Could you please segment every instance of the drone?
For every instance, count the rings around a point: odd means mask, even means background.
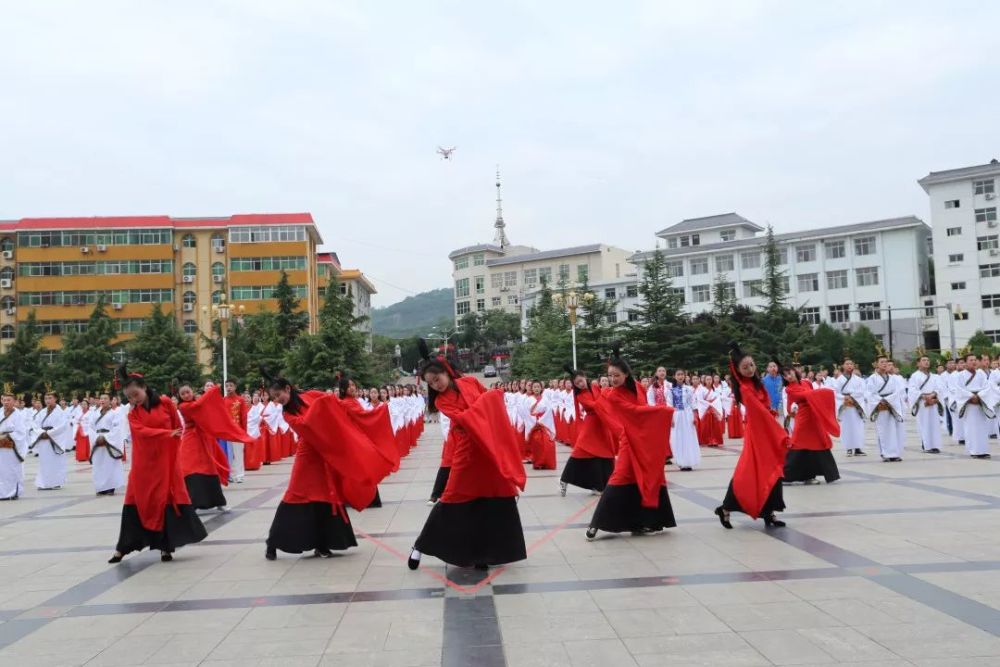
[[[451,159],[452,155],[456,149],[456,147],[444,148],[439,145],[436,152],[442,156],[442,159],[447,160]]]

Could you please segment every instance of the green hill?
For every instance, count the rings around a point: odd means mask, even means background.
[[[442,288],[418,294],[407,298],[402,301],[387,307],[375,309],[372,313],[372,325],[374,334],[395,338],[426,334],[432,326],[439,324],[441,320],[453,322],[453,290],[449,288]]]

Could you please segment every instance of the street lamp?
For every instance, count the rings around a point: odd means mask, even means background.
[[[563,303],[567,310],[571,326],[572,355],[573,369],[577,368],[577,355],[576,332],[577,310],[582,302],[588,304],[594,300],[594,294],[587,292],[580,294],[572,289],[564,293],[557,293],[553,295],[553,300],[559,303]]]
[[[224,293],[219,296],[219,302],[211,306],[212,320],[217,319],[220,324],[220,331],[222,342],[222,351],[223,385],[224,387],[228,379],[227,339],[230,319],[235,312],[237,321],[241,322],[245,309],[244,305],[232,306],[228,301]],[[203,313],[208,314],[208,306],[202,306]]]

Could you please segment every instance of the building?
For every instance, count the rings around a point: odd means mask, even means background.
[[[453,264],[454,310],[456,326],[467,313],[498,309],[520,314],[522,300],[540,288],[543,282],[550,285],[588,283],[623,278],[633,269],[628,263],[628,251],[604,244],[594,244],[544,251],[528,246],[511,245],[507,239],[502,212],[499,172],[497,178],[497,215],[494,224],[495,233],[493,243],[469,246],[450,252],[449,257]]]
[[[814,325],[824,321],[847,331],[859,324],[867,325],[885,346],[898,354],[926,345],[937,329],[929,269],[929,226],[914,216],[775,234],[790,307],[801,309],[803,318]],[[750,307],[765,305],[761,293],[764,265],[763,250],[766,243],[764,228],[735,213],[687,219],[656,233],[663,241],[667,271],[688,312],[695,314],[711,310],[713,283],[722,281],[733,298]],[[653,255],[653,250],[633,255],[640,279],[643,265]]]
[[[322,299],[332,276],[336,276],[342,294],[351,294],[354,305],[354,317],[362,319],[355,328],[366,335],[368,352],[372,351],[372,340],[373,336],[371,318],[372,309],[371,302],[371,296],[377,293],[376,288],[366,276],[358,269],[342,269],[335,253],[319,253],[316,258],[319,269],[319,294]]]
[[[94,305],[102,295],[115,323],[118,343],[133,338],[158,303],[189,335],[211,335],[212,307],[223,297],[248,314],[277,307],[271,291],[284,270],[314,328],[319,301],[319,272],[339,271],[339,265],[317,262],[317,246],[322,240],[310,213],[232,215],[227,217],[183,218],[160,216],[69,218],[30,218],[0,222],[0,346],[5,350],[16,334],[16,328],[33,310],[43,334],[42,345],[49,361],[59,352],[62,333],[85,327]],[[200,362],[210,363],[210,351],[197,344]]]
[[[996,343],[1000,343],[1000,223],[997,215],[998,197],[997,182],[1000,177],[1000,161],[994,159],[987,164],[930,173],[917,181],[929,197],[933,238],[936,291],[939,302],[952,304],[953,311],[939,310],[938,322],[943,340],[953,326],[958,347],[962,347],[977,330],[982,330]]]

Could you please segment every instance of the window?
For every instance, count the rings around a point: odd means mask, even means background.
[[[0,328],[0,339],[8,340],[15,338],[15,328],[11,325],[5,325]]]
[[[716,272],[726,272],[734,270],[734,256],[730,254],[731,255],[721,255],[715,257],[715,264]]]
[[[225,249],[225,237],[221,234],[217,233],[212,235],[211,241],[211,245],[214,251],[218,252]]]
[[[986,179],[973,181],[974,194],[978,195],[995,194],[995,179]]]
[[[743,282],[743,292],[744,298],[757,297],[763,296],[762,287],[762,280],[748,280]]]
[[[676,249],[678,246],[678,241],[676,237],[673,237],[668,239],[667,244],[669,249]]]
[[[708,257],[690,259],[690,267],[691,275],[700,275],[708,273]]]
[[[680,277],[684,276],[683,261],[679,260],[674,261],[668,261],[664,263],[665,275],[671,278]]]
[[[253,271],[305,270],[306,266],[306,258],[302,256],[285,256],[281,257],[243,257],[230,259],[230,271],[236,272]],[[326,266],[320,265],[319,275],[327,275]]]
[[[960,282],[952,282],[950,286],[952,291],[962,290],[966,289],[966,282],[962,281]]]
[[[948,237],[957,236],[962,234],[962,227],[951,227],[946,229],[946,234]]]
[[[847,288],[848,285],[847,270],[839,270],[835,271],[827,271],[827,289],[830,290]]]
[[[508,295],[507,300],[507,305],[518,305],[518,296],[516,295]]]
[[[221,303],[224,292],[220,290],[215,290],[211,296],[212,304],[217,304]],[[234,297],[234,299],[238,297]]]
[[[876,240],[874,236],[854,238],[854,252],[856,256],[865,256],[875,254],[876,250]]]
[[[960,200],[946,200],[944,203],[944,209],[956,209],[960,207]]]
[[[711,286],[707,285],[696,285],[692,287],[692,303],[705,303],[710,301],[711,297]]]
[[[190,304],[193,306],[197,300],[196,293],[192,291],[186,291],[183,295],[183,304]]]
[[[796,252],[797,262],[808,262],[816,260],[816,249],[814,244],[810,244],[808,245],[800,245],[796,246]]]
[[[859,318],[862,321],[875,321],[881,319],[881,315],[880,302],[866,302],[858,304]]]
[[[628,314],[628,321],[631,322],[636,322],[640,320],[640,314],[633,311],[629,311]]]
[[[683,247],[696,246],[700,245],[700,234],[693,234],[689,236],[684,236],[680,237],[680,246]]]
[[[211,267],[211,274],[214,276],[225,276],[225,265],[221,262],[214,262]]]
[[[485,258],[484,253],[477,253],[472,256],[472,262],[473,266],[483,266],[485,263]]]
[[[269,225],[267,226],[244,226],[231,228],[229,232],[229,239],[231,243],[250,243],[304,241],[307,239],[306,227],[301,225]]]
[[[808,274],[801,274],[797,276],[798,292],[814,292],[819,290],[819,282],[817,273],[810,273]]]
[[[168,229],[142,229],[140,230],[93,230],[81,231],[19,232],[17,237],[18,247],[72,247],[108,245],[167,245],[172,244],[172,231]]]
[[[979,266],[980,277],[983,278],[996,277],[1000,277],[1000,263],[993,263]]]
[[[638,289],[637,285],[626,285],[626,297],[633,298],[638,298]]]
[[[467,278],[456,280],[455,285],[455,297],[460,298],[469,297],[469,279]]]
[[[470,312],[470,301],[461,301],[456,303],[456,315],[464,315]]]
[[[0,301],[0,309],[7,310],[15,307],[15,300],[13,296],[4,296]]]
[[[975,219],[977,223],[982,222],[993,222],[997,221],[997,211],[996,207],[991,207],[989,208],[975,209]]]
[[[778,250],[778,265],[786,265],[788,262],[788,251],[787,247],[779,247]]]
[[[560,264],[559,267],[559,274],[558,272],[560,282],[568,282],[570,273],[570,266],[567,264]]]
[[[849,312],[850,308],[849,304],[843,304],[841,305],[833,305],[829,306],[829,318],[831,322],[836,323],[849,322]]]
[[[935,310],[934,306],[935,304],[933,299],[925,300],[924,303],[925,308],[924,311],[924,317],[935,317]]]
[[[523,273],[523,282],[526,287],[534,287],[537,282],[538,278],[538,269],[525,269]]]
[[[195,248],[197,245],[195,237],[191,234],[185,234],[182,238],[182,246],[185,248]]]
[[[761,265],[761,255],[759,251],[756,250],[752,251],[743,252],[740,254],[741,260],[741,268],[746,269],[759,268]]]
[[[1000,307],[1000,294],[987,294],[981,296],[982,306],[984,308],[993,308]]]
[[[550,285],[552,284],[552,267],[543,267],[538,269],[538,278],[540,282],[544,282]]]
[[[455,259],[454,264],[454,268],[456,271],[466,269],[469,267],[469,256],[464,256]]]
[[[956,254],[948,254],[948,263],[955,264],[960,263],[964,261],[964,253],[958,253]]]
[[[790,290],[790,279],[788,275],[782,275],[779,279],[783,291],[786,295]]]
[[[485,290],[485,276],[475,276],[474,281],[476,294],[483,294]]]
[[[479,312],[483,312],[486,310],[485,305],[485,299],[476,299],[476,311]]]
[[[825,249],[825,255],[826,259],[838,259],[846,257],[845,241],[841,240],[840,240],[826,242],[824,245]]]
[[[195,320],[188,319],[183,321],[183,327],[184,333],[190,335],[198,333],[198,329],[197,324]]]
[[[735,230],[724,230],[720,232],[720,237],[722,242],[729,242],[735,240],[736,233]]]
[[[605,288],[604,293],[604,299],[616,299],[616,289],[613,287],[610,288]]]
[[[508,271],[503,274],[504,287],[509,288],[516,287],[517,283],[517,271]]]
[[[969,319],[969,312],[957,312],[953,314],[956,321],[963,321]]]
[[[606,323],[611,324],[617,323],[617,313],[613,311],[608,313],[606,317]]]
[[[820,322],[820,307],[809,307],[807,308],[802,308],[800,312],[801,322],[812,325],[818,325]]]
[[[182,272],[183,276],[193,277],[196,275],[197,269],[196,264],[188,262],[183,265]]]
[[[856,269],[856,284],[858,287],[871,286],[879,285],[879,278],[878,267],[866,267],[862,268]]]
[[[14,244],[13,240],[9,237],[5,237],[2,239],[0,239],[0,251],[14,251]]]
[[[723,296],[727,299],[732,300],[736,298],[736,287],[734,282],[720,282],[716,284],[721,290]]]
[[[683,305],[685,302],[685,288],[669,288],[668,293],[675,299],[677,303]]]
[[[99,297],[103,297],[106,303],[143,303],[174,302],[173,289],[158,289],[144,288],[135,289],[80,291],[19,292],[18,297],[18,304],[25,306],[58,305],[70,306],[89,305],[95,304]]]
[[[577,265],[577,283],[583,284],[588,282],[589,274],[589,269],[588,265]]]
[[[491,297],[491,307],[497,308],[501,307],[502,303],[501,297]]]
[[[491,288],[495,289],[499,289],[503,287],[503,273],[495,273],[491,275]]]

